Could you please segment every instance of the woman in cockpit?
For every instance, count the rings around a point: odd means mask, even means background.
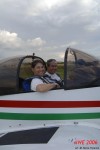
[[[43,62],[42,61],[42,60],[37,59],[32,62],[32,67],[31,65],[34,76],[31,82],[31,90],[34,91],[41,92],[45,92],[50,90],[54,88],[59,88],[59,85],[56,83],[49,83],[48,80],[43,77],[45,73],[46,70]]]

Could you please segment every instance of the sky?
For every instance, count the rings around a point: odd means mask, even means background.
[[[97,57],[100,57],[100,0],[0,0],[0,59],[7,57],[15,56],[20,55],[29,55],[34,53],[38,56],[46,60],[50,58],[54,58],[58,60],[63,60],[64,53],[67,47],[70,47],[84,51]]]

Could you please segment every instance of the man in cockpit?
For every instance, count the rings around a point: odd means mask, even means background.
[[[51,59],[47,60],[47,70],[45,74],[46,75],[53,80],[55,80],[55,82],[59,82],[57,83],[61,86],[63,86],[63,81],[60,76],[61,75],[57,74],[57,61],[54,59]]]

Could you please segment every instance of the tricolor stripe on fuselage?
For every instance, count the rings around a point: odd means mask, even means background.
[[[95,107],[98,108],[100,107],[100,102],[99,100],[93,101],[32,101],[10,100],[0,100],[0,107],[7,111],[1,111],[0,114],[0,119],[5,119],[22,120],[64,120],[81,119],[95,119],[100,118],[100,112],[98,111],[95,112],[94,109]],[[30,113],[24,112],[25,108],[31,109],[32,110]],[[56,110],[62,108],[62,112],[58,111],[59,112],[54,111],[54,107],[55,109]],[[16,108],[16,111],[10,111],[15,108]],[[83,112],[80,111],[79,108],[84,110],[83,111]],[[47,112],[47,108],[49,109],[49,113]],[[22,109],[22,111],[21,112],[18,110]],[[71,110],[69,111],[69,113],[67,109]],[[35,109],[37,109],[36,113],[35,110]],[[77,111],[74,110],[76,109]],[[66,107],[66,111],[65,109]]]

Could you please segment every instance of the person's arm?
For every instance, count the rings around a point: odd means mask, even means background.
[[[56,83],[50,83],[46,84],[42,83],[44,84],[38,84],[36,87],[36,91],[39,92],[45,92],[50,90],[54,88],[59,88],[60,86]]]
[[[59,88],[60,86],[56,83],[42,83],[44,82],[40,79],[36,79],[38,78],[34,79],[33,79],[31,83],[31,90],[34,91],[41,92],[45,92],[50,90],[54,88]]]

